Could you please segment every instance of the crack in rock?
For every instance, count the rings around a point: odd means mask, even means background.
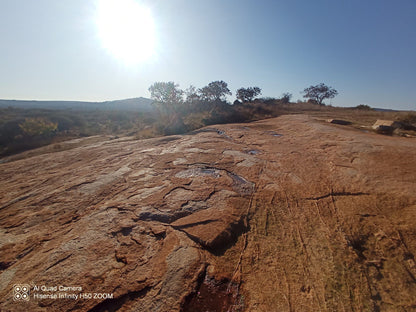
[[[353,192],[332,192],[321,196],[315,197],[309,197],[304,199],[309,200],[318,200],[326,198],[333,196],[356,196],[369,195],[369,193],[361,192],[351,193]]]

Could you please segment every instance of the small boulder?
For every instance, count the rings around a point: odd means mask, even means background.
[[[376,130],[378,126],[386,126],[391,127],[395,129],[397,128],[401,128],[401,123],[396,121],[388,120],[377,120],[372,127],[373,127],[374,130]]]
[[[351,123],[351,122],[339,119],[329,119],[326,121],[333,124],[344,125],[350,125]]]
[[[390,135],[393,134],[394,130],[401,127],[401,124],[398,122],[390,120],[377,120],[372,127],[377,133]]]
[[[375,127],[373,125],[373,128],[377,133],[382,134],[390,135],[394,133],[395,128],[391,127],[392,126],[379,125]]]

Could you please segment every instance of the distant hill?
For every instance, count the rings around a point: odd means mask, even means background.
[[[376,111],[383,112],[398,112],[402,110],[389,109],[381,108],[372,108]]]
[[[0,100],[0,108],[12,107],[28,109],[64,109],[87,110],[114,110],[137,111],[149,112],[154,110],[151,99],[141,97],[128,99],[100,102],[72,101],[46,101],[24,100]]]

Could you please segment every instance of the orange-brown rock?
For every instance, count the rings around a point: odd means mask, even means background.
[[[324,123],[304,115],[291,115],[249,124],[219,125],[205,128],[190,134],[143,140],[114,140],[0,164],[1,179],[0,212],[0,311],[177,311],[195,305],[198,301],[188,304],[204,276],[225,276],[237,283],[234,311],[330,311],[395,310],[410,311],[416,308],[416,230],[416,142],[413,138],[389,137]],[[35,294],[51,295],[60,293],[74,294],[87,293],[111,294],[112,298],[34,298]],[[31,285],[30,300],[13,300],[13,285]],[[82,291],[59,291],[59,286],[81,287]],[[35,290],[35,286],[45,286],[45,291]]]

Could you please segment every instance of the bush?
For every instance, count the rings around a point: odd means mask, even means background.
[[[25,135],[32,136],[49,136],[53,134],[57,130],[58,124],[52,122],[45,118],[37,117],[35,118],[25,118],[25,121],[19,124],[19,126],[22,130]]]
[[[411,112],[404,114],[404,115],[397,118],[395,118],[403,124],[403,129],[407,130],[411,130],[416,131],[416,113],[410,113]]]
[[[364,110],[373,110],[369,105],[361,104],[357,106],[356,105],[355,109]]]
[[[285,104],[289,103],[292,97],[292,94],[287,92],[285,93],[283,93],[281,100],[281,102]]]
[[[268,104],[272,104],[278,99],[271,97],[263,97],[261,98],[258,99],[263,103]]]

